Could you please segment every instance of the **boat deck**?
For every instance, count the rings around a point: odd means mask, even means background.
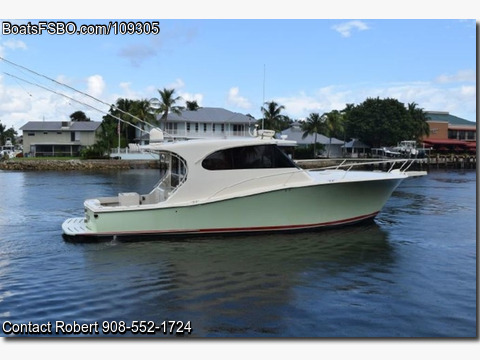
[[[89,232],[90,232],[86,227],[84,218],[78,217],[76,218],[70,218],[64,221],[62,225],[62,227],[64,234],[68,236],[72,236],[81,234],[85,234]]]

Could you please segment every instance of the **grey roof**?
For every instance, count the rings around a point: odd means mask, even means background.
[[[67,127],[61,127],[64,122],[60,121],[29,121],[19,129],[25,131],[85,131],[87,132],[96,131],[101,124],[101,122],[90,121],[80,122],[76,121],[72,122],[68,122],[69,126]]]
[[[313,144],[315,141],[315,137],[312,133],[303,138],[304,131],[301,128],[299,124],[294,123],[291,127],[281,132],[277,137],[280,138],[281,135],[287,135],[287,140],[291,140],[295,141],[300,145],[304,145]],[[321,134],[317,134],[317,143],[323,144],[325,145],[330,144],[330,138],[326,137],[327,136]],[[344,142],[340,140],[335,138],[331,138],[331,144],[334,145],[344,144]]]
[[[430,111],[426,111],[427,122],[428,120],[437,121],[442,121],[447,122],[452,125],[457,125],[476,126],[476,122],[473,122],[456,116],[452,115],[448,112]]]
[[[357,139],[354,139],[349,142],[348,142],[343,146],[341,147],[348,148],[357,148],[367,149],[371,147],[365,144],[361,141]]]
[[[243,114],[230,111],[222,108],[204,107],[205,108],[200,108],[194,111],[186,110],[182,111],[181,115],[177,115],[173,113],[168,114],[167,122],[190,122],[213,123],[225,123],[246,124],[251,123],[256,121],[256,119],[252,117]]]

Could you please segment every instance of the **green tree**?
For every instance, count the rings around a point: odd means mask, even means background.
[[[260,107],[263,114],[263,118],[258,121],[259,125],[263,128],[277,131],[281,131],[288,127],[292,120],[280,113],[286,108],[282,105],[280,105],[274,101],[264,103],[265,107]]]
[[[303,139],[310,135],[314,134],[313,154],[314,159],[317,155],[316,150],[317,138],[317,134],[324,132],[325,128],[325,123],[323,118],[317,113],[311,113],[308,117],[305,122],[302,123],[302,129],[304,132],[302,136]]]
[[[7,129],[6,126],[1,123],[1,120],[0,122],[0,145],[4,145],[6,141],[9,137],[10,140],[11,138],[12,144],[15,144],[15,137],[18,135],[16,130],[12,127],[11,127]]]
[[[156,125],[156,120],[153,108],[152,110],[150,101],[146,99],[140,100],[135,100],[132,106],[132,113],[136,118],[135,124],[141,128],[141,129],[145,129],[146,122],[147,124]]]
[[[333,111],[323,114],[322,117],[324,120],[325,126],[324,128],[325,134],[329,139],[329,147],[327,151],[327,157],[331,156],[330,155],[330,151],[332,139],[334,137],[338,137],[344,133],[344,114],[337,110],[333,110]]]
[[[87,117],[85,113],[82,111],[77,111],[73,113],[70,116],[71,121],[79,121],[79,122],[83,121],[83,122],[87,121],[91,121],[91,119]]]
[[[418,104],[414,102],[407,105],[407,110],[410,117],[411,128],[410,130],[413,134],[412,138],[418,141],[424,137],[430,135],[430,128],[427,122],[427,118],[424,109],[418,108]]]
[[[116,147],[115,140],[119,138],[117,138],[117,131],[118,121],[109,115],[104,115],[100,128],[96,135],[96,139],[95,144],[88,147],[82,150],[82,157],[87,158],[101,158],[110,154],[112,148]]]
[[[0,123],[0,145],[3,145],[4,141],[4,134],[6,127],[6,126],[1,123],[1,120]]]
[[[198,101],[194,100],[192,101],[186,101],[186,109],[190,111],[195,111],[199,109],[200,107],[197,102]]]
[[[158,90],[160,97],[158,98],[152,98],[150,101],[151,105],[154,110],[155,114],[161,115],[161,122],[163,122],[163,130],[165,130],[168,116],[169,112],[176,113],[174,114],[180,115],[183,107],[174,104],[182,98],[179,96],[175,96],[175,89],[168,89],[164,88],[163,90]]]
[[[359,105],[348,108],[345,112],[345,128],[347,137],[356,138],[373,147],[389,146],[394,145],[403,140],[415,138],[417,129],[412,124],[412,119],[403,103],[391,98],[382,99],[378,98],[369,98]]]

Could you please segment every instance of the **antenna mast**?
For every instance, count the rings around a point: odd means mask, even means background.
[[[266,66],[264,63],[263,86],[263,95],[262,108],[265,103],[265,76],[266,70]],[[262,117],[262,129],[264,129],[264,117]]]

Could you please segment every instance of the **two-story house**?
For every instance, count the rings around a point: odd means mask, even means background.
[[[23,150],[25,155],[30,156],[79,156],[82,148],[91,145],[95,144],[96,134],[100,128],[101,122],[89,121],[82,122],[62,121],[30,121],[20,128],[23,133]]]
[[[249,131],[252,132],[256,123],[256,119],[250,116],[230,111],[222,108],[207,107],[203,107],[196,110],[185,110],[179,115],[172,113],[168,115],[166,125],[164,130],[169,135],[180,138],[202,138],[221,137],[244,136],[249,136]],[[164,125],[159,117],[159,119],[162,130]]]

